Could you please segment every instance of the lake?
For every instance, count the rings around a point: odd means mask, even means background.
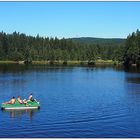
[[[0,65],[0,103],[9,100],[11,97],[20,95],[22,99],[27,98],[32,91],[34,97],[40,102],[41,108],[38,110],[10,111],[0,111],[0,138],[17,138],[21,137],[30,138],[105,138],[110,137],[129,138],[140,137],[140,71],[134,70],[125,70],[121,68],[109,67],[75,67],[47,66],[42,66],[6,65]]]

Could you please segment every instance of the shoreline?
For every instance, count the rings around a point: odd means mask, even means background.
[[[96,66],[105,65],[121,65],[121,63],[117,62],[119,61],[107,60],[97,60],[89,62],[90,61],[82,61],[78,60],[80,61],[75,60],[61,61],[63,60],[55,61],[45,61],[42,60],[38,61],[33,61],[30,63],[28,64],[37,65],[83,65],[94,66],[98,65]],[[24,65],[27,64],[23,61],[11,61],[7,60],[9,61],[5,60],[7,61],[0,61],[0,64],[17,64]]]

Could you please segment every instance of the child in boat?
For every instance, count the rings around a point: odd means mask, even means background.
[[[4,104],[15,104],[16,100],[14,96],[10,101],[3,103]]]
[[[29,97],[29,101],[33,101],[32,102],[34,101],[32,94],[32,92]]]
[[[26,99],[22,100],[21,99],[19,95],[17,99],[20,104],[27,104],[27,103]]]

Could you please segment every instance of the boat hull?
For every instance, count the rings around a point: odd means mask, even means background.
[[[20,110],[33,109],[39,109],[41,107],[9,107],[5,108],[1,107],[2,110]]]

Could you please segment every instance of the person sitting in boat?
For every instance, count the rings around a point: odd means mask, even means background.
[[[15,104],[16,100],[14,96],[10,101],[3,103],[4,104]]]
[[[21,97],[19,95],[17,99],[20,104],[27,104],[27,103],[26,99],[22,100],[21,101]]]
[[[33,98],[32,92],[29,97],[29,101],[33,101],[31,102],[35,101]]]

